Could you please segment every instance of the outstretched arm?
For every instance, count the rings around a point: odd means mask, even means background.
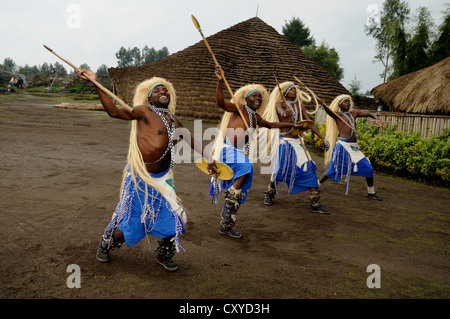
[[[105,110],[109,116],[125,120],[132,120],[137,119],[137,115],[132,111],[122,106],[118,106],[114,104],[106,93],[96,86],[99,97],[102,104]],[[94,79],[94,80],[98,82],[98,78],[94,72],[83,69],[76,73],[78,77],[84,80],[89,81],[87,77],[83,75],[83,73]]]
[[[353,111],[353,114],[355,118],[358,117],[370,117],[376,120],[377,120],[377,118],[376,114],[360,111]]]
[[[324,101],[318,98],[319,105],[320,103],[324,108],[325,112],[331,117],[336,120],[340,120],[338,116],[336,116],[335,112],[334,112],[328,107]]]
[[[209,153],[205,152],[204,148],[201,141],[197,141],[192,135],[189,130],[182,125],[178,118],[174,117],[176,124],[176,129],[177,133],[174,139],[174,143],[176,139],[183,139],[194,151],[203,156],[208,164],[208,168],[211,172],[212,175],[216,173],[217,168],[213,159]]]
[[[265,120],[257,113],[256,113],[258,125],[259,126],[271,129],[276,128],[280,129],[281,128],[289,128],[293,127],[296,128],[302,128],[302,126],[292,122],[270,122]]]

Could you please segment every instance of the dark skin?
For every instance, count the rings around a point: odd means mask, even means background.
[[[238,142],[243,141],[248,142],[248,132],[243,120],[235,104],[224,100],[223,91],[223,78],[224,72],[220,66],[216,66],[215,73],[218,80],[216,92],[216,99],[219,106],[226,111],[233,113],[227,128],[232,130],[227,130],[227,137],[233,142],[235,147],[242,147]],[[301,125],[298,125],[291,122],[269,122],[263,119],[257,112],[256,115],[258,126],[269,128],[289,129],[293,127],[297,128],[301,128]],[[251,109],[255,111],[260,108],[262,101],[262,95],[258,92],[254,92],[247,97],[246,100],[247,106]],[[235,189],[241,189],[244,181],[247,177],[247,174],[236,179],[233,184]],[[250,125],[250,121],[248,113],[245,109],[245,105],[239,104],[238,105],[247,124]],[[253,129],[256,128],[255,123],[253,123]]]
[[[318,101],[324,108],[327,114],[334,119],[338,128],[339,132],[339,136],[343,138],[347,138],[351,142],[356,142],[357,140],[355,132],[354,131],[352,135],[352,130],[347,124],[351,126],[348,119],[345,116],[339,115],[339,117],[327,106],[323,100],[318,99]],[[370,117],[376,120],[377,119],[376,115],[367,112],[359,111],[351,111],[350,113],[352,114],[355,121],[357,117]],[[348,112],[350,108],[350,102],[347,98],[339,105],[342,112]],[[371,187],[373,186],[373,177],[367,177],[366,180],[368,186]],[[318,181],[321,183],[325,182],[328,178],[325,172]]]
[[[153,163],[146,165],[147,171],[154,174],[166,171],[169,167],[171,160],[171,151],[161,160],[154,164],[163,154],[168,146],[169,138],[167,130],[165,125],[158,114],[154,112],[146,105],[136,106],[131,109],[121,106],[115,105],[111,100],[107,94],[97,87],[97,91],[101,102],[105,110],[110,117],[117,118],[123,120],[137,120],[137,140],[139,149],[142,154],[144,162]],[[173,144],[176,145],[180,139],[184,139],[194,151],[203,154],[208,164],[208,169],[212,177],[216,172],[217,168],[210,154],[204,152],[201,142],[197,142],[189,132],[174,115],[175,129],[183,129],[182,134],[178,140],[174,139]],[[149,103],[155,107],[168,109],[170,101],[170,94],[163,85],[155,87],[148,98]],[[94,72],[83,69],[77,73],[78,78],[89,80],[84,74],[86,74],[98,82],[96,74]],[[123,240],[123,233],[116,228],[115,235],[118,240]],[[168,114],[162,113],[170,127],[172,126],[172,120]]]
[[[283,101],[276,104],[276,107],[280,123],[281,122],[292,123],[294,119],[294,115],[289,108]],[[295,87],[292,87],[287,93],[285,97],[286,101],[295,101],[297,95],[297,91]],[[314,124],[311,129],[322,141],[325,146],[325,139]],[[302,103],[300,106],[302,114],[304,120],[311,120],[306,110],[305,106]],[[292,138],[296,138],[297,136],[292,134],[292,132],[285,135],[283,137]],[[291,107],[295,108],[298,113],[299,110],[299,105],[296,103],[292,103]],[[275,188],[275,184],[272,180],[269,185],[271,188]],[[310,188],[310,192],[316,192],[318,188]],[[281,132],[288,132],[290,129],[281,129]]]

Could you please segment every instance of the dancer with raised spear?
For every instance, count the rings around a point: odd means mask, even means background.
[[[187,216],[177,197],[174,186],[172,169],[174,165],[175,154],[174,147],[180,139],[184,139],[196,152],[203,154],[206,160],[209,174],[214,176],[217,172],[217,167],[209,154],[204,152],[201,142],[196,141],[175,115],[176,103],[176,96],[175,91],[171,83],[163,78],[153,77],[138,84],[135,90],[132,108],[100,84],[95,73],[87,70],[81,70],[71,63],[63,59],[67,63],[73,67],[79,78],[90,81],[96,86],[100,100],[107,114],[111,117],[123,120],[131,121],[130,141],[126,167],[123,172],[120,200],[111,219],[102,236],[97,249],[96,259],[101,262],[110,262],[110,251],[121,246],[124,242],[129,246],[135,245],[147,235],[152,235],[161,239],[158,243],[156,261],[168,271],[174,271],[178,269],[178,265],[173,261],[174,254],[182,248],[179,242],[179,236],[184,233],[187,220]],[[120,106],[115,104],[110,97],[119,102]],[[46,48],[62,59],[50,48]]]
[[[256,158],[256,132],[257,126],[272,128],[290,128],[294,127],[301,128],[301,126],[294,123],[269,122],[260,117],[268,103],[268,92],[262,85],[256,84],[246,85],[233,92],[226,79],[224,72],[202,32],[198,20],[192,15],[193,23],[201,35],[207,48],[213,59],[215,66],[215,74],[217,78],[216,98],[218,106],[225,111],[219,126],[219,134],[213,146],[212,154],[215,161],[223,162],[233,170],[233,178],[225,180],[219,185],[219,179],[212,179],[210,194],[216,203],[220,188],[224,189],[225,197],[224,205],[221,214],[219,233],[234,238],[242,238],[241,234],[233,229],[236,222],[236,215],[239,208],[246,200],[248,191],[252,185],[253,173],[252,161]],[[225,101],[223,93],[223,83],[232,97],[230,102]]]

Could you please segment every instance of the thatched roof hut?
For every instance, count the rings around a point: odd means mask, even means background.
[[[331,102],[338,94],[350,94],[332,75],[307,56],[297,47],[287,40],[274,29],[256,16],[206,38],[224,71],[227,79],[233,91],[244,85],[251,83],[263,84],[270,92],[276,84],[273,74],[277,76],[278,81],[294,81],[293,75],[297,77],[327,103]],[[137,67],[112,68],[108,70],[115,89],[122,99],[131,105],[135,86],[140,82],[150,77],[157,76],[165,78],[174,85],[177,95],[177,114],[182,116],[217,119],[222,115],[223,110],[216,106],[215,94],[217,82],[214,72],[214,62],[202,39],[199,42],[183,50],[155,62]],[[224,92],[226,99],[230,97],[224,86]],[[193,32],[197,32],[193,24]]]
[[[385,83],[373,88],[371,92],[375,98],[381,99],[383,103],[387,105],[390,111],[407,113],[428,114],[450,114],[450,57],[431,66],[412,73],[407,74],[394,80]]]

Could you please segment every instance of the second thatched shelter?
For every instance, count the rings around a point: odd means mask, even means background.
[[[450,57],[431,66],[412,73],[407,74],[394,80],[385,83],[373,88],[371,92],[376,99],[381,99],[384,104],[388,106],[390,111],[406,113],[436,115],[450,115]]]

